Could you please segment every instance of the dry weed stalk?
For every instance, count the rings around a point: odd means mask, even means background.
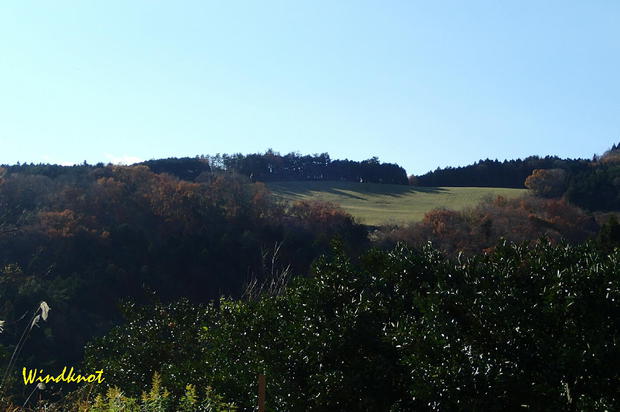
[[[35,310],[30,320],[26,326],[14,350],[4,373],[0,386],[0,398],[4,396],[6,386],[6,382],[11,371],[31,331],[34,326],[38,326],[40,320],[46,321],[48,317],[50,308],[46,301],[42,301]],[[0,332],[5,322],[0,323]]]

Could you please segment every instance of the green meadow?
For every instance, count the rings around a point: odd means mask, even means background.
[[[428,211],[437,208],[444,208],[459,210],[473,206],[485,198],[499,195],[509,198],[517,197],[526,193],[526,189],[495,188],[477,187],[418,187],[386,184],[326,181],[288,181],[286,182],[272,182],[268,184],[269,189],[279,198],[285,201],[293,201],[313,199],[336,203],[362,223],[369,225],[400,224],[420,221]]]

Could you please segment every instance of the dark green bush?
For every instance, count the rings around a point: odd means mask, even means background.
[[[203,308],[192,308],[185,303],[141,309],[125,327],[118,328],[90,347],[87,363],[95,368],[105,364],[110,383],[126,389],[159,371],[164,385],[180,393],[188,382],[211,387],[225,399],[248,409],[256,405],[256,373],[267,374],[267,401],[271,410],[490,410],[530,408],[536,410],[614,410],[620,406],[620,323],[620,250],[605,255],[592,244],[577,246],[541,244],[533,245],[500,244],[492,253],[465,259],[448,260],[430,247],[413,251],[401,245],[390,251],[371,251],[356,265],[340,254],[315,266],[315,278],[298,279],[280,295],[245,301],[224,300]]]

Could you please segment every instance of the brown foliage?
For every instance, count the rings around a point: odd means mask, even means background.
[[[620,150],[616,149],[617,150],[610,150],[606,152],[599,158],[599,162],[602,163],[616,163],[620,162]]]
[[[60,211],[52,211],[40,212],[39,217],[41,224],[49,237],[70,237],[75,235],[79,230],[83,230],[84,226],[80,224],[79,218],[74,211],[67,209]]]
[[[535,169],[531,175],[526,178],[525,182],[525,186],[539,196],[546,197],[559,197],[566,191],[567,175],[565,170],[561,169]]]
[[[328,227],[337,227],[339,226],[353,223],[353,218],[341,208],[338,205],[328,202],[309,200],[302,200],[292,204],[289,210],[290,215],[299,219],[305,223]]]
[[[564,239],[570,242],[579,242],[594,236],[598,230],[598,226],[594,219],[578,208],[561,199],[544,199],[529,197],[508,200],[502,197],[496,197],[482,202],[474,208],[460,212],[442,209],[437,209],[427,213],[421,222],[402,228],[396,228],[377,233],[378,242],[388,244],[401,241],[416,245],[430,241],[441,249],[450,254],[455,254],[461,251],[469,254],[488,250],[502,238],[517,242],[538,240],[542,237],[547,238],[554,242]]]

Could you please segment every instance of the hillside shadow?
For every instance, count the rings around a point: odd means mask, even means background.
[[[309,195],[313,192],[320,192],[358,200],[368,200],[364,195],[373,196],[387,196],[396,198],[408,196],[417,193],[439,194],[448,190],[438,187],[421,187],[401,185],[373,183],[340,182],[332,181],[319,182],[315,181],[283,181],[281,182],[270,182],[267,186],[272,186],[272,190],[278,194],[286,196],[305,196]]]

